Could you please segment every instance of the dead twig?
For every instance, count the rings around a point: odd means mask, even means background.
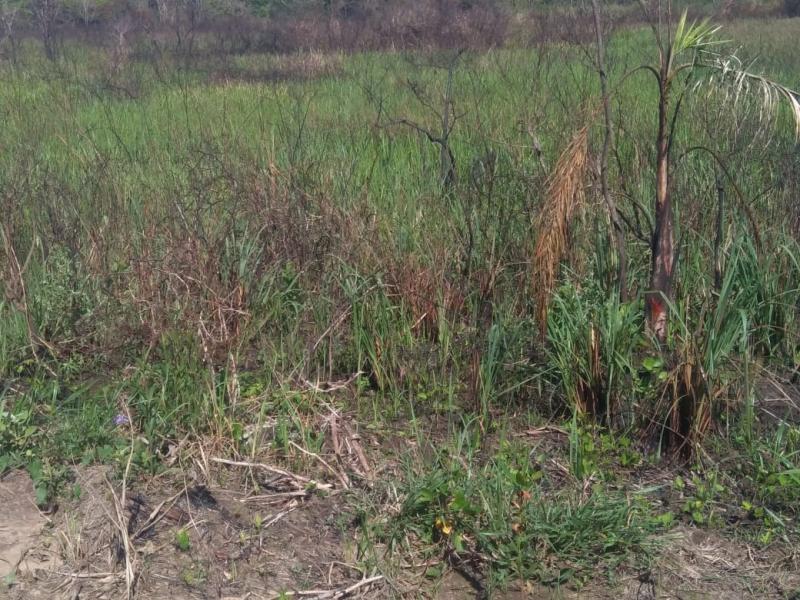
[[[314,383],[308,380],[302,380],[302,384],[306,390],[321,393],[330,393],[347,387],[362,375],[365,374],[361,371],[358,371],[346,379],[331,381]]]
[[[274,504],[285,501],[285,499],[296,498],[306,498],[310,495],[308,490],[298,490],[300,491],[286,492],[282,492],[271,494],[250,496],[245,498],[239,499],[239,503],[258,502],[263,502],[267,504]]]
[[[315,590],[293,591],[284,592],[270,597],[273,600],[278,600],[282,598],[292,597],[313,598],[317,600],[337,600],[351,596],[353,593],[365,587],[377,583],[385,578],[381,575],[377,575],[371,577],[365,578],[345,588],[341,588],[336,590]]]
[[[259,469],[283,476],[294,481],[298,485],[302,483],[301,487],[312,486],[324,490],[330,490],[335,487],[331,484],[324,483],[292,473],[283,469],[262,463],[257,463],[241,461],[234,461],[215,457],[211,457],[210,461],[220,464],[224,464],[230,466],[242,467],[254,469]]]
[[[336,470],[318,454],[309,451],[303,448],[291,440],[288,443],[304,454],[317,460],[331,472],[335,476],[339,479],[345,489],[350,487],[349,477],[345,474]]]
[[[123,478],[121,494],[117,496],[111,483],[106,478],[106,482],[112,495],[115,513],[115,517],[111,520],[118,531],[123,549],[125,561],[125,569],[126,595],[128,600],[132,600],[134,593],[135,580],[136,576],[133,563],[134,549],[128,532],[127,521],[124,514],[126,502],[127,486],[127,482],[131,465],[134,445],[132,439],[131,444],[131,449]]]

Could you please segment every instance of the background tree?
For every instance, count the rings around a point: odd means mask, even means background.
[[[601,17],[601,10],[599,0],[591,0],[595,33],[596,59],[596,65],[600,82],[603,108],[604,124],[605,128],[599,168],[601,192],[608,211],[613,233],[613,240],[618,262],[617,284],[622,300],[627,299],[628,292],[627,275],[627,254],[625,244],[625,234],[615,201],[609,188],[608,173],[608,165],[609,155],[614,144],[614,129],[605,55],[605,47]]]
[[[84,26],[88,26],[93,19],[94,19],[97,8],[97,0],[80,0],[79,5],[80,12],[80,16]]]
[[[16,31],[19,12],[19,3],[12,0],[3,0],[0,3],[0,25],[2,29],[0,32],[0,41],[8,42],[9,54],[12,62],[16,64],[17,56],[17,40]]]
[[[40,36],[44,51],[47,58],[52,61],[57,58],[57,27],[63,7],[61,0],[32,0],[30,7],[31,12]]]

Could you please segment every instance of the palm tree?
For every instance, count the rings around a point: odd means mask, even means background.
[[[658,62],[654,65],[643,65],[634,70],[644,69],[652,73],[656,79],[659,93],[658,122],[655,146],[656,158],[654,213],[654,228],[651,240],[651,263],[649,289],[645,297],[648,323],[651,331],[661,342],[667,338],[668,308],[673,299],[673,280],[676,252],[674,236],[674,213],[671,195],[671,157],[673,137],[682,101],[686,93],[699,89],[700,84],[730,84],[738,94],[757,89],[761,92],[766,108],[774,109],[778,100],[785,100],[789,106],[800,137],[800,94],[782,85],[743,69],[735,56],[722,57],[712,50],[722,42],[715,38],[720,27],[711,25],[708,20],[687,24],[687,15],[684,11],[673,33],[669,19],[650,19],[658,51]],[[673,100],[679,82],[682,86],[677,99]]]
[[[618,85],[638,71],[648,71],[654,76],[658,87],[658,123],[655,144],[656,161],[653,234],[650,240],[651,252],[650,280],[645,299],[648,328],[660,342],[666,341],[669,309],[673,301],[673,281],[676,253],[674,234],[674,213],[671,194],[673,138],[684,96],[709,85],[730,86],[736,95],[749,92],[760,94],[766,113],[774,113],[780,100],[788,104],[800,140],[800,93],[745,69],[735,55],[724,56],[714,51],[722,42],[715,37],[721,27],[712,25],[706,20],[688,24],[685,11],[675,27],[671,20],[669,3],[663,12],[659,1],[656,15],[649,13],[644,0],[640,0],[651,24],[658,52],[657,63],[638,66],[624,75]],[[556,273],[566,246],[566,233],[582,197],[582,182],[587,164],[587,125],[577,132],[559,158],[548,182],[545,204],[540,214],[538,226],[539,233],[534,251],[532,270],[534,274],[539,319],[544,335],[549,299],[555,287]],[[624,236],[606,179],[607,153],[614,140],[609,100],[612,94],[607,83],[598,2],[593,2],[597,40],[597,67],[600,74],[606,132],[601,160],[601,185],[615,234],[614,242],[620,262],[619,283],[624,286],[626,277]],[[711,153],[716,161],[719,157],[710,149],[696,147]],[[727,174],[725,166],[720,163],[721,170]]]

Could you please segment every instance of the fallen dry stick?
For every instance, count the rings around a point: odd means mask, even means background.
[[[276,467],[262,463],[255,463],[240,461],[235,461],[213,457],[210,460],[217,463],[232,466],[261,469],[275,474],[284,476],[297,482],[301,482],[306,486],[313,486],[319,489],[326,490],[333,489],[333,485],[319,482],[315,480],[304,477]]]
[[[303,448],[294,442],[289,440],[289,444],[308,456],[316,459],[322,464],[335,476],[339,479],[345,489],[350,487],[349,481],[346,475],[337,471],[320,456]]]
[[[359,441],[359,437],[352,432],[349,426],[345,425],[345,430],[351,447],[355,453],[360,464],[364,472],[364,475],[368,482],[373,482],[373,475],[366,457]]]
[[[347,597],[362,588],[373,584],[384,579],[383,575],[378,575],[369,578],[365,578],[347,587],[334,590],[316,590],[294,591],[288,591],[271,597],[272,600],[278,600],[289,597],[313,598],[317,600],[339,600]]]
[[[304,498],[310,495],[307,490],[298,490],[300,491],[284,492],[262,495],[258,495],[246,497],[238,500],[240,503],[257,502],[275,503],[284,502],[288,499],[293,498]]]
[[[60,576],[78,579],[107,579],[111,580],[121,578],[122,574],[110,572],[96,573],[67,573],[56,571],[52,571],[52,573]]]
[[[272,518],[261,526],[262,529],[266,529],[296,509],[298,507],[294,506],[279,513]]]

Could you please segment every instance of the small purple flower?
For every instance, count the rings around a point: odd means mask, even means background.
[[[130,421],[126,414],[119,413],[114,418],[114,424],[117,426],[129,425]]]

